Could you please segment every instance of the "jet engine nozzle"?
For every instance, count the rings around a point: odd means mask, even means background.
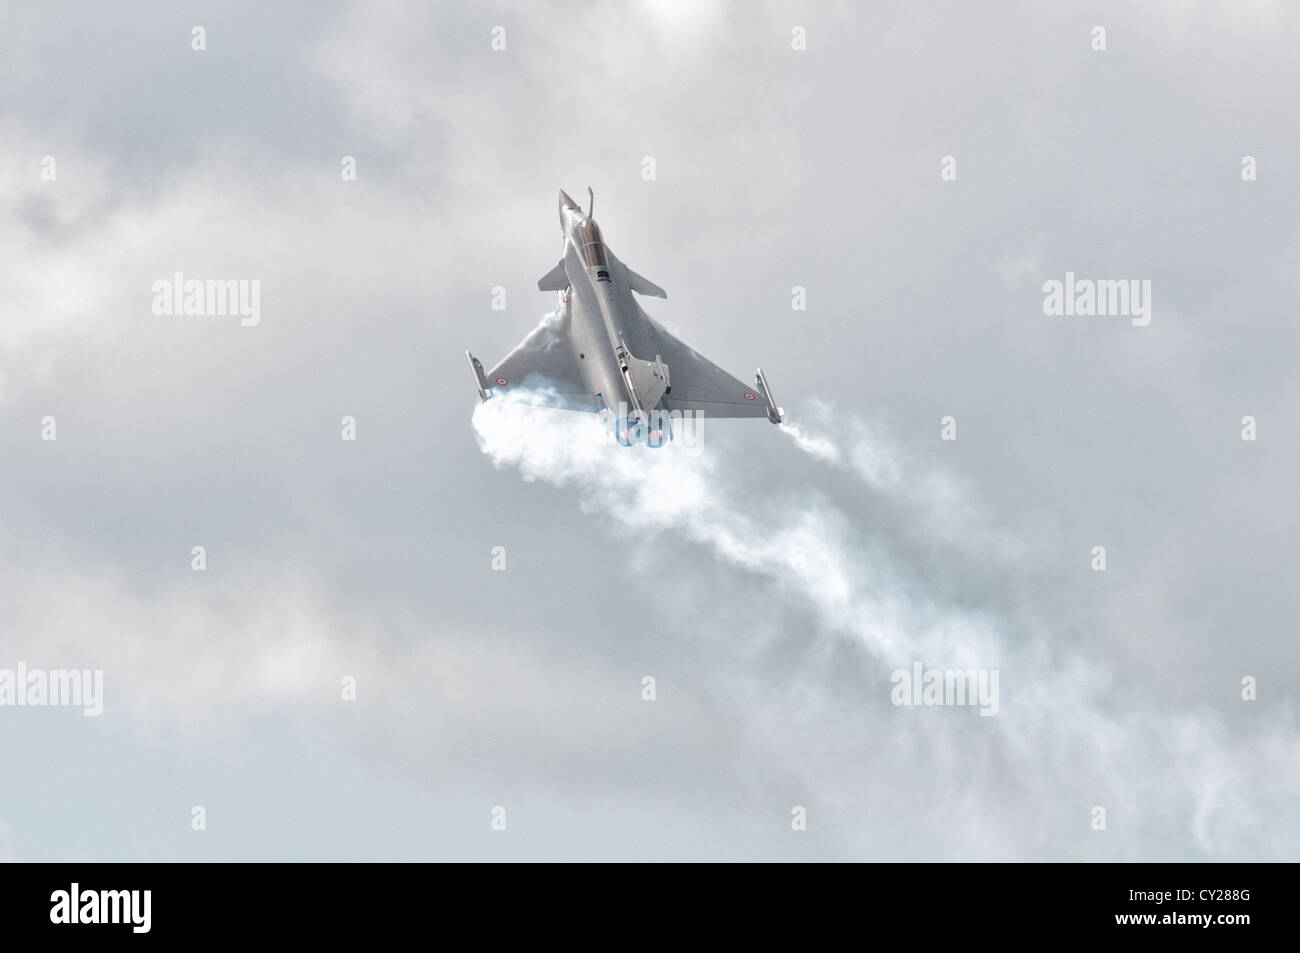
[[[608,423],[616,440],[620,445],[629,447],[640,444],[656,449],[665,445],[673,439],[671,420],[667,412],[655,410],[650,412],[640,411],[631,411],[626,416],[618,417],[612,416]]]
[[[616,431],[617,442],[622,446],[629,447],[642,443],[644,430],[641,424],[634,420],[623,420],[618,423]]]

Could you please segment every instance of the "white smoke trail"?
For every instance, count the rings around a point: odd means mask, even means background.
[[[710,548],[717,556],[742,569],[767,577],[782,590],[804,600],[827,630],[851,636],[882,661],[923,653],[950,659],[955,666],[966,667],[992,656],[992,635],[973,620],[917,610],[900,597],[902,582],[894,578],[884,554],[851,539],[851,526],[844,514],[826,504],[764,506],[755,494],[748,499],[736,498],[744,489],[733,484],[733,475],[720,473],[720,460],[712,453],[686,454],[673,444],[657,449],[618,446],[591,416],[553,411],[544,396],[517,392],[503,399],[496,397],[476,408],[473,420],[482,450],[499,466],[515,466],[525,480],[580,487],[583,507],[613,518],[629,530],[672,532]]]
[[[793,439],[798,447],[813,458],[825,463],[838,464],[842,461],[842,457],[839,447],[830,437],[812,434],[795,422],[786,421],[781,428],[783,433]]]
[[[536,396],[515,395],[482,403],[472,417],[482,451],[498,466],[515,467],[524,479],[578,489],[582,507],[639,534],[666,532],[707,547],[724,562],[767,579],[774,589],[810,611],[825,634],[848,638],[890,669],[918,660],[943,669],[1000,668],[1015,674],[1015,714],[994,719],[1011,776],[1030,779],[1042,797],[1068,800],[1077,785],[1108,795],[1111,808],[1163,819],[1162,812],[1177,814],[1185,837],[1206,854],[1259,854],[1267,843],[1267,831],[1242,819],[1252,817],[1251,788],[1241,778],[1265,770],[1282,797],[1300,791],[1296,765],[1300,750],[1294,732],[1279,731],[1232,746],[1219,720],[1210,714],[1111,714],[1105,695],[1110,678],[1104,670],[1040,638],[1013,640],[1006,621],[944,604],[917,578],[895,568],[887,546],[862,538],[846,513],[823,501],[795,501],[745,486],[737,468],[710,451],[689,456],[673,445],[660,449],[618,447],[591,416],[537,407]],[[800,449],[823,464],[850,469],[888,505],[920,508],[931,523],[959,517],[971,511],[949,480],[935,473],[913,473],[905,456],[860,420],[840,417],[823,404],[810,415],[835,431],[782,425]],[[1168,763],[1167,777],[1148,777],[1148,764]]]
[[[808,427],[789,421],[782,429],[793,439],[799,448],[821,462],[849,467],[868,485],[877,490],[887,492],[902,489],[902,472],[907,459],[901,448],[889,442],[882,433],[854,415],[839,413],[833,404],[815,399],[808,401],[804,415],[812,424]]]
[[[909,520],[930,538],[955,547],[995,554],[1001,559],[1024,557],[1024,542],[998,528],[987,524],[975,503],[952,475],[915,465],[904,448],[889,438],[883,429],[851,414],[840,412],[833,404],[813,398],[805,404],[803,416],[807,424],[788,420],[781,429],[805,454],[822,463],[853,473],[864,485],[907,512]]]

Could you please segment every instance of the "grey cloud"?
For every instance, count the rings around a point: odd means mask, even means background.
[[[10,268],[0,292],[0,570],[0,660],[106,667],[106,715],[0,711],[0,745],[16,759],[0,804],[0,854],[35,858],[362,857],[1293,857],[1294,645],[1297,511],[1295,180],[1285,169],[1300,133],[1283,89],[1295,88],[1295,19],[1285,6],[1100,7],[1087,15],[1021,3],[978,9],[898,3],[880,7],[722,4],[591,8],[585,30],[559,30],[554,6],[144,6],[129,11],[5,7],[0,42],[13,76],[0,111],[0,244]],[[839,447],[840,466],[826,467],[763,423],[718,424],[709,441],[727,488],[754,494],[754,533],[786,506],[811,507],[864,564],[839,567],[853,579],[899,579],[921,612],[976,620],[1009,656],[1002,720],[1039,689],[1072,683],[1115,734],[1087,739],[1005,731],[888,705],[888,663],[827,632],[809,602],[670,528],[635,537],[575,488],[525,482],[482,456],[469,420],[476,400],[461,350],[503,355],[552,304],[534,285],[555,258],[554,190],[592,185],[610,244],[671,296],[648,310],[735,372],[762,364],[794,422]],[[1153,280],[1155,317],[1146,329],[1042,315],[1040,282],[1066,272]],[[258,328],[152,316],[149,283],[175,272],[262,280],[263,320]],[[898,483],[862,481],[854,453],[884,443],[906,464]],[[341,668],[359,675],[355,707],[336,700]],[[1086,829],[1093,803],[1113,803],[1107,835]],[[791,804],[810,806],[807,838],[788,831]],[[486,825],[495,803],[511,810],[505,842]],[[1105,55],[1086,47],[1092,19],[1110,31]],[[210,807],[210,831],[188,831],[191,804]],[[640,677],[659,675],[660,700],[639,701]],[[208,26],[209,51],[189,51],[188,29]],[[189,550],[209,546],[209,572],[190,572]],[[1259,182],[1239,180],[1245,153],[1259,156]],[[808,51],[788,49],[792,24],[808,26]],[[1260,700],[1241,702],[1239,680],[1256,674]],[[507,546],[509,570],[491,573],[489,549]],[[356,444],[338,439],[341,416],[358,418]],[[1111,567],[1091,573],[1087,553],[1100,542]],[[1259,419],[1259,441],[1238,439],[1244,414]],[[58,442],[38,440],[44,415],[58,417]],[[958,181],[939,181],[941,156],[957,157]],[[44,154],[58,157],[58,181],[39,181]],[[790,311],[791,286],[808,288],[808,311]],[[341,156],[357,156],[359,180],[340,180]],[[937,438],[945,414],[959,420],[955,444]],[[488,49],[494,24],[508,28],[507,52]],[[494,285],[508,288],[508,310],[489,309]],[[1151,778],[1132,777],[1137,753],[1150,755]],[[642,156],[656,157],[658,180],[641,181]]]

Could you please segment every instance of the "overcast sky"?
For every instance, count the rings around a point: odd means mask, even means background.
[[[0,668],[103,669],[105,710],[0,706],[0,859],[1295,859],[1300,852],[1297,616],[1300,602],[1298,310],[1300,16],[1290,3],[518,3],[489,4],[0,4],[0,499]],[[794,430],[758,420],[707,421],[699,453],[604,446],[589,439],[591,418],[478,403],[464,348],[492,366],[555,305],[535,284],[560,255],[556,193],[592,188],[605,239],[624,262],[669,292],[646,310],[741,379],[762,366]],[[999,712],[891,704],[891,673],[915,664],[1000,671]],[[1044,314],[1044,283],[1067,274],[1151,282],[1150,320]],[[260,281],[260,320],[155,315],[153,282],[174,276]]]

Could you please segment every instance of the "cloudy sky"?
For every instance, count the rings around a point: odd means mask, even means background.
[[[1286,2],[1183,4],[663,3],[334,4],[0,4],[0,492],[0,669],[103,669],[105,709],[0,706],[0,859],[1295,859],[1300,852],[1297,622],[1300,568],[1298,323],[1300,15]],[[477,401],[463,349],[493,365],[555,304],[535,283],[559,257],[556,192],[593,187],[604,236],[621,259],[669,292],[646,310],[738,377],[762,365],[790,422],[707,421],[697,452],[605,446],[586,417]],[[999,712],[892,704],[892,672],[925,668],[999,671]],[[154,283],[174,276],[260,281],[260,320],[154,314]],[[1151,320],[1044,314],[1044,282],[1079,277],[1151,281]]]

